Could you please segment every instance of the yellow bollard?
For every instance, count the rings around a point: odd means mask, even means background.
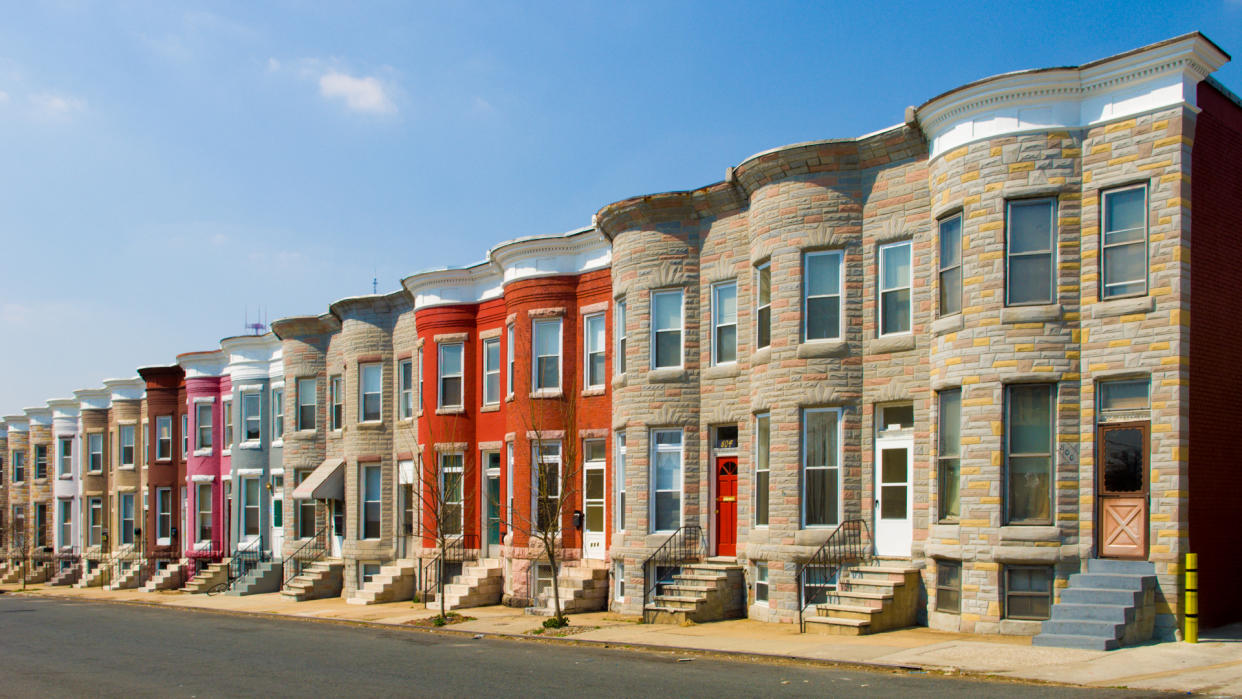
[[[1198,569],[1196,553],[1186,553],[1184,573],[1185,601],[1185,625],[1184,640],[1189,643],[1197,643],[1199,626],[1198,614],[1199,610],[1198,599]]]

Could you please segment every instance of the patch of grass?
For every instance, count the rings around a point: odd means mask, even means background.
[[[410,625],[426,627],[441,627],[475,620],[475,617],[466,616],[455,612],[448,612],[445,616],[435,615],[435,616],[411,620],[405,623]]]

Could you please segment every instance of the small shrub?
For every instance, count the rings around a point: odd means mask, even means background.
[[[556,629],[563,628],[569,625],[569,621],[567,617],[561,616],[555,616],[545,619],[542,623],[544,629]]]
[[[433,625],[437,627],[441,627],[446,625],[447,621],[445,617],[441,616],[438,616],[433,619]]]

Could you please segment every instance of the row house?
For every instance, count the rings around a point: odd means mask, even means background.
[[[79,410],[79,482],[80,486],[79,509],[74,514],[79,524],[82,557],[88,574],[94,571],[95,566],[110,549],[108,518],[112,497],[109,480],[110,470],[106,467],[112,407],[112,390],[105,388],[77,390],[74,394]]]
[[[223,557],[228,539],[226,507],[230,501],[231,479],[230,471],[233,433],[233,403],[227,356],[220,350],[180,354],[176,359],[184,374],[188,426],[182,436],[186,462],[185,479],[180,485],[188,495],[182,499],[187,520],[182,539],[182,550],[188,558],[218,560]]]
[[[143,433],[147,428],[143,412],[146,384],[140,377],[103,381],[110,405],[104,430],[87,439],[85,465],[103,473],[103,481],[106,485],[105,518],[100,524],[109,535],[109,541],[114,549],[142,549],[141,535],[144,507],[144,488]]]
[[[29,421],[25,415],[12,414],[4,417],[6,427],[7,471],[6,477],[7,487],[8,513],[6,517],[6,539],[11,557],[21,556],[29,551],[29,533],[26,528],[29,504],[30,478],[28,474]],[[17,567],[15,563],[10,563],[10,572]]]
[[[0,419],[0,578],[8,572],[9,565],[10,545],[9,516],[10,517],[8,482],[10,475],[8,468],[9,459],[8,442],[8,425],[4,419]]]
[[[55,553],[64,555],[60,562],[67,568],[73,564],[71,557],[79,550],[80,471],[75,457],[79,452],[79,405],[76,399],[57,399],[46,402],[52,413],[54,504],[53,508],[54,526],[53,545]]]
[[[29,532],[28,549],[44,556],[53,552],[55,530],[53,518],[53,509],[55,505],[52,465],[53,459],[52,410],[46,407],[24,408],[29,424],[28,478],[29,484],[28,491],[27,528]]]
[[[188,528],[186,456],[189,450],[189,419],[185,371],[178,365],[139,368],[138,372],[145,384],[146,419],[149,429],[142,434],[145,473],[143,531],[143,547],[150,554],[179,557],[194,545],[194,539]]]

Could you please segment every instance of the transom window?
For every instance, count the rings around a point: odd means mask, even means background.
[[[652,505],[652,531],[674,531],[682,525],[683,447],[683,434],[681,430],[671,430],[666,429],[652,431],[654,499]]]
[[[912,284],[911,243],[906,241],[881,246],[879,250],[880,262],[880,335],[885,335],[911,332],[911,288]]]
[[[1101,381],[1098,385],[1098,400],[1099,410],[1103,413],[1109,413],[1139,411],[1145,411],[1150,409],[1149,394],[1149,381],[1146,379],[1134,380]]]
[[[1006,441],[1007,521],[1012,524],[1050,524],[1052,496],[1052,457],[1054,438],[1054,386],[1050,384],[1015,384],[1007,387],[1007,422],[1008,436]]]
[[[483,403],[489,405],[498,404],[500,400],[500,338],[491,338],[483,341]]]
[[[381,420],[382,406],[382,365],[378,363],[368,363],[359,366],[360,377],[359,420],[363,422],[373,422]]]
[[[677,290],[660,291],[651,293],[652,311],[652,368],[682,367],[683,301],[683,290]]]
[[[1147,193],[1145,184],[1104,192],[1103,197],[1103,221],[1101,241],[1101,298],[1106,299],[1147,294],[1148,272],[1147,246],[1148,232]]]
[[[713,328],[712,364],[725,364],[737,362],[737,284],[733,281],[714,285],[712,288],[713,294],[712,318]]]
[[[1053,199],[1008,201],[1007,209],[1006,257],[1007,305],[1053,304],[1055,297],[1053,244],[1055,236],[1055,207]]]
[[[605,381],[605,352],[606,330],[605,315],[601,313],[586,316],[584,320],[585,372],[585,385],[590,388],[603,388]]]
[[[439,407],[458,408],[463,406],[463,361],[464,345],[460,343],[439,345],[438,351],[439,391]]]
[[[561,384],[562,320],[558,319],[536,320],[533,324],[534,350],[533,379],[535,390],[559,389]]]
[[[755,270],[756,286],[756,348],[762,349],[771,345],[771,269],[770,262],[765,262],[756,266]]]
[[[803,337],[809,341],[841,338],[841,297],[843,254],[839,251],[807,253],[804,257]]]
[[[809,527],[837,525],[840,520],[840,446],[839,434],[840,410],[834,408],[804,409],[803,484],[803,527]]]
[[[939,221],[939,316],[946,316],[960,313],[962,308],[962,289],[961,246],[962,216],[958,214]]]
[[[244,441],[256,441],[260,440],[261,424],[261,407],[260,394],[256,392],[247,392],[242,394],[242,413],[244,436]]]

